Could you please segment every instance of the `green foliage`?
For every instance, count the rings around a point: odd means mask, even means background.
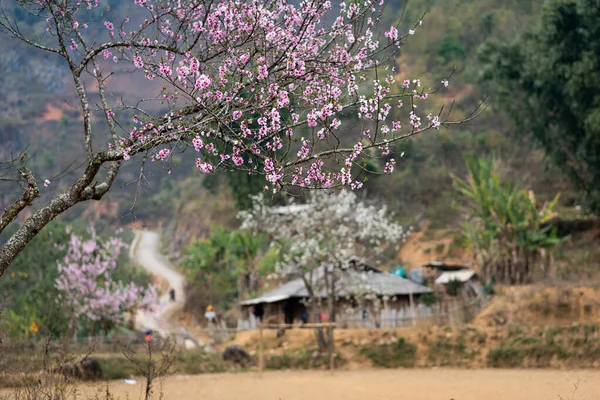
[[[562,344],[555,342],[550,338],[542,339],[535,337],[519,337],[509,342],[503,342],[498,348],[492,349],[488,352],[487,358],[488,366],[496,368],[513,368],[526,366],[538,368],[546,368],[550,366],[551,361],[555,358],[564,360],[570,356],[568,351]]]
[[[214,353],[207,353],[197,350],[195,351],[186,351],[181,353],[171,368],[172,373],[188,374],[192,375],[196,374],[225,372],[226,366],[218,354]],[[103,379],[107,380],[111,380],[133,378],[139,374],[134,365],[122,356],[115,355],[107,357],[100,357],[99,360],[104,374]]]
[[[208,353],[201,350],[196,350],[194,351],[186,351],[181,353],[175,365],[175,372],[179,373],[188,374],[217,373],[225,372],[227,366],[218,353]]]
[[[232,192],[235,204],[238,210],[243,210],[247,209],[252,205],[251,196],[262,192],[265,182],[263,176],[256,174],[251,174],[243,170],[236,171],[227,171],[227,183]]]
[[[497,96],[499,102],[521,131],[531,134],[544,150],[554,164],[568,174],[574,184],[586,194],[587,205],[596,213],[600,213],[600,23],[600,4],[594,0],[552,0],[546,2],[539,25],[521,34],[518,39],[510,43],[489,43],[481,49],[480,58],[484,66],[481,80],[486,82]]]
[[[474,343],[466,341],[464,335],[460,334],[453,338],[449,338],[444,335],[440,335],[436,340],[430,341],[427,355],[428,361],[434,365],[445,366],[462,366],[467,365],[474,359],[477,354],[477,347]]]
[[[188,276],[188,281],[193,282],[194,288],[204,294],[203,305],[212,304],[222,308],[228,308],[235,297],[237,289],[236,284],[237,280],[234,267],[231,262],[230,234],[223,228],[213,228],[209,238],[196,240],[184,250],[185,257],[179,265]]]
[[[420,296],[419,299],[419,303],[420,303],[428,307],[430,307],[433,305],[439,300],[437,294],[436,296],[435,292],[430,292],[432,293],[426,293]]]
[[[313,348],[303,348],[277,355],[271,355],[265,358],[265,368],[272,370],[299,369],[328,368],[330,364],[329,354],[321,352]],[[343,360],[340,354],[336,353],[334,356],[334,361],[336,368],[343,364]]]
[[[10,272],[0,279],[0,291],[8,309],[5,315],[11,336],[17,336],[28,333],[33,320],[40,327],[40,334],[49,334],[56,336],[66,329],[66,316],[59,312],[61,306],[55,302],[58,293],[54,286],[54,282],[58,275],[57,268],[57,260],[64,256],[64,252],[55,245],[68,243],[69,236],[66,232],[67,223],[57,220],[51,223],[34,238],[29,246],[17,256],[11,265]]]
[[[138,373],[134,365],[122,356],[112,356],[108,357],[102,357],[98,359],[100,363],[103,373],[103,379],[107,380],[128,379],[135,377]]]
[[[374,366],[387,368],[410,367],[414,367],[416,363],[417,349],[416,345],[408,342],[402,336],[398,340],[391,344],[382,344],[374,346],[366,346],[361,349],[361,353],[370,359]]]
[[[447,35],[439,39],[437,46],[437,53],[441,58],[443,63],[447,63],[455,61],[463,61],[466,57],[466,50],[464,46],[460,41],[457,36],[453,35]]]
[[[195,302],[201,302],[198,306],[203,307],[209,304],[216,305],[223,310],[229,308],[234,300],[248,297],[250,293],[256,293],[258,286],[258,278],[264,273],[271,270],[277,258],[277,254],[270,253],[267,259],[261,259],[263,247],[265,243],[264,235],[239,230],[229,231],[223,228],[213,227],[209,238],[194,241],[184,252],[185,256],[179,265],[188,276],[188,280],[193,282],[194,289],[199,297],[192,296]]]
[[[558,238],[556,230],[549,221],[557,215],[553,210],[558,200],[558,195],[550,202],[538,208],[533,192],[521,189],[518,182],[511,184],[503,182],[497,168],[497,164],[493,157],[483,159],[468,155],[466,162],[468,173],[467,180],[453,176],[455,189],[467,199],[469,220],[463,227],[463,231],[467,245],[473,249],[480,258],[484,280],[490,272],[499,281],[514,283],[525,283],[531,279],[531,272],[544,250],[548,252],[565,240]],[[543,268],[548,269],[547,257],[542,260]]]

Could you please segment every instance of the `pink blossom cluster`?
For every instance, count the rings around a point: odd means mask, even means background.
[[[131,282],[127,283],[115,281],[111,275],[117,267],[117,259],[120,253],[127,245],[118,238],[111,238],[107,240],[101,240],[92,229],[91,239],[85,239],[80,236],[72,234],[63,259],[58,262],[58,269],[59,275],[55,282],[55,286],[61,294],[58,300],[72,309],[74,320],[86,318],[92,321],[105,320],[116,322],[122,321],[125,312],[132,312],[140,308],[153,308],[157,303],[157,295],[155,286],[143,288]]]
[[[161,146],[161,150],[154,153],[154,160],[166,160],[173,149],[164,149],[163,144],[192,146],[198,154],[195,165],[204,174],[220,169],[241,169],[264,175],[271,189],[276,191],[288,184],[309,188],[361,187],[349,165],[367,157],[369,149],[386,146],[409,135],[438,127],[444,122],[432,117],[426,124],[417,113],[416,102],[426,100],[431,90],[424,89],[419,79],[400,79],[389,60],[405,38],[394,26],[383,29],[383,40],[379,41],[378,27],[386,0],[368,0],[334,5],[328,0],[294,2],[287,0],[219,0],[208,2],[196,0],[133,0],[134,5],[143,8],[146,19],[142,21],[105,14],[104,27],[106,42],[85,43],[79,32],[84,23],[77,20],[80,10],[106,6],[102,0],[78,0],[73,9],[62,9],[53,3],[60,21],[70,21],[63,29],[67,35],[73,59],[89,62],[96,57],[129,62],[150,80],[163,80],[160,98],[168,111],[155,115],[146,114],[144,119],[135,117],[128,136],[112,144],[112,149],[124,160]],[[341,115],[351,115],[367,128],[368,134],[348,146],[344,139],[352,126]],[[412,106],[405,132],[399,132],[403,126],[397,112],[406,97]],[[144,110],[131,106],[139,116]],[[114,112],[109,109],[105,113],[112,119]],[[438,86],[447,87],[447,79]]]

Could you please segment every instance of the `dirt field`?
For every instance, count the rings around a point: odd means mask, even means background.
[[[452,369],[412,370],[388,370],[344,371],[332,373],[326,371],[286,372],[265,373],[262,378],[250,373],[169,377],[164,383],[164,399],[187,400],[359,400],[535,400],[553,399],[579,400],[600,398],[600,371],[514,370],[458,370]],[[113,382],[111,389],[118,398],[139,399],[142,385],[129,386],[121,382]],[[578,382],[578,388],[573,397],[574,387]]]

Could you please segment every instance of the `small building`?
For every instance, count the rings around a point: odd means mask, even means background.
[[[355,267],[351,267],[344,271],[336,271],[337,277],[335,296],[338,321],[345,315],[374,315],[381,310],[394,310],[398,311],[407,310],[416,305],[423,294],[432,293],[431,289],[406,279],[377,269],[365,264]],[[240,303],[243,312],[247,318],[255,318],[267,323],[279,323],[292,324],[301,320],[304,314],[309,312],[307,305],[311,297],[302,278],[296,278],[254,299],[244,301]],[[316,283],[313,288],[317,302],[321,303],[321,310],[326,313],[327,290]],[[313,271],[312,282],[321,283],[325,271],[323,266]]]
[[[445,289],[445,293],[452,296],[456,296],[462,293],[464,295],[468,298],[476,298],[482,296],[483,292],[483,286],[475,271],[471,269],[463,269],[459,270],[442,272],[435,281],[435,286],[443,286]]]
[[[448,263],[437,261],[431,261],[427,262],[421,263],[421,267],[422,271],[421,276],[424,282],[423,285],[430,286],[434,285],[436,279],[444,273],[447,272],[452,272],[466,270],[470,268],[465,265]]]

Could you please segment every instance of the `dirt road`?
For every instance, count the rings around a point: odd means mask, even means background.
[[[169,377],[163,384],[164,399],[189,400],[201,399],[209,400],[410,400],[558,400],[560,395],[566,400],[591,400],[600,398],[600,371],[528,370],[473,370],[439,369],[423,370],[417,369],[403,370],[388,370],[343,371],[332,373],[327,371],[283,372],[265,373],[262,377],[248,373]],[[116,397],[138,399],[141,388],[141,382],[133,386],[116,381],[111,388]],[[578,388],[574,395],[574,385],[578,382]]]
[[[135,238],[130,249],[130,257],[135,261],[137,265],[144,268],[151,274],[161,278],[167,282],[171,288],[175,289],[176,301],[172,302],[170,300],[168,291],[159,298],[160,305],[152,312],[139,311],[136,317],[136,324],[138,329],[142,330],[146,330],[150,329],[164,336],[180,331],[178,327],[169,322],[169,318],[174,312],[183,307],[185,300],[185,294],[184,290],[185,280],[184,276],[174,270],[168,261],[160,252],[160,237],[158,233],[147,231],[135,231]]]

